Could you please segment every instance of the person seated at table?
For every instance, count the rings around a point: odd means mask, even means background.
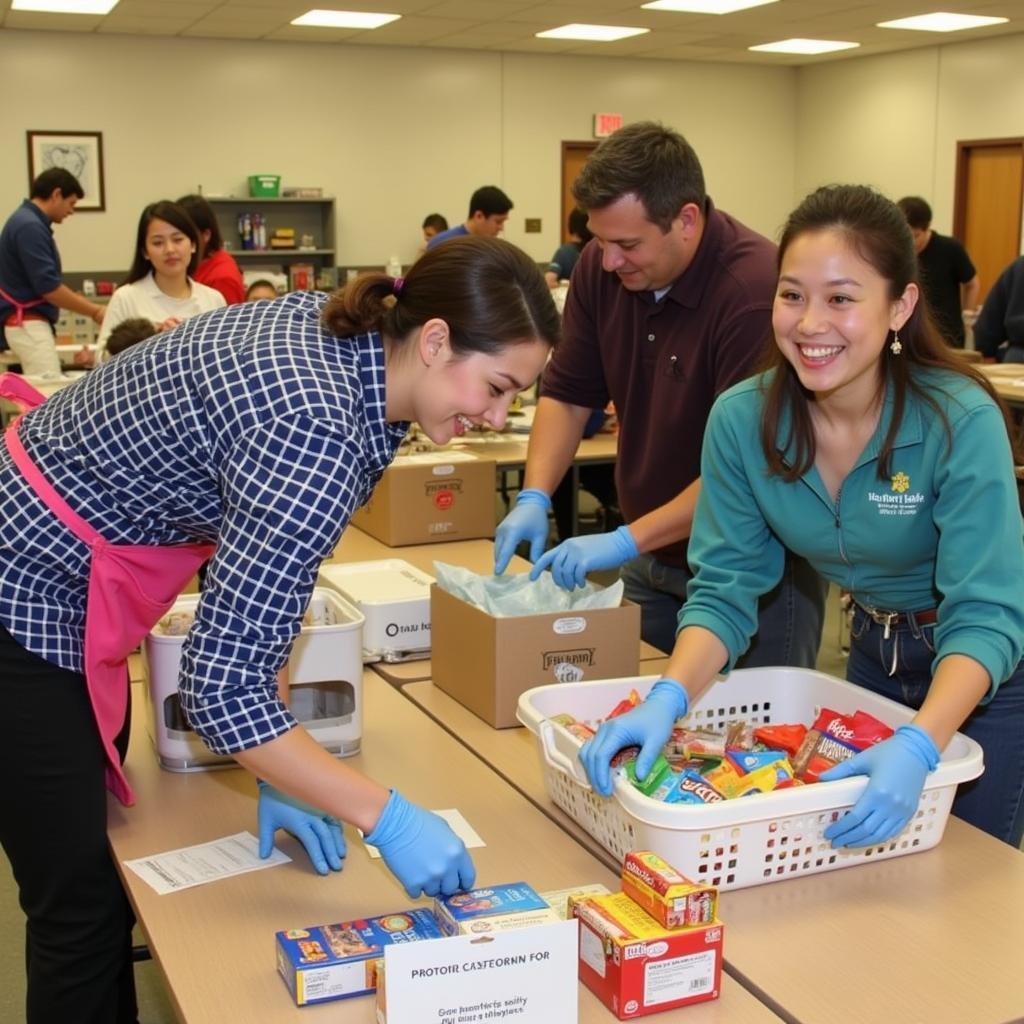
[[[883,845],[901,832],[917,811],[924,783],[957,729],[978,742],[984,750],[985,773],[960,787],[952,813],[1016,848],[1024,831],[1024,544],[1014,475],[1015,431],[986,377],[948,349],[922,300],[912,235],[897,205],[865,186],[831,186],[811,193],[788,218],[779,246],[779,279],[772,316],[775,339],[771,369],[724,392],[714,403],[704,440],[700,496],[688,555],[694,572],[668,667],[641,706],[603,725],[579,756],[597,792],[611,793],[610,759],[622,747],[640,745],[636,774],[644,779],[674,727],[720,671],[730,671],[756,629],[756,599],[775,584],[783,570],[784,546],[802,555],[834,584],[851,592],[855,603],[847,678],[854,683],[914,709],[913,719],[888,738],[821,774],[824,782],[866,774],[868,782],[852,809],[824,829],[834,848]]]
[[[1024,255],[1016,259],[1002,272],[986,298],[974,326],[974,346],[985,355],[1003,362],[1019,363],[1024,362]]]
[[[110,300],[97,341],[97,358],[101,360],[110,333],[122,320],[139,317],[152,320],[163,330],[168,330],[190,317],[225,306],[225,301],[221,293],[194,280],[191,275],[198,261],[201,242],[197,228],[183,208],[172,202],[164,200],[146,206],[140,217],[133,261],[124,284],[116,290]]]
[[[245,294],[245,301],[273,300],[279,297],[276,286],[270,281],[266,279],[259,279],[252,282],[248,287]]]
[[[106,349],[107,355],[111,358],[132,346],[158,333],[158,326],[150,320],[136,317],[121,321],[110,333],[107,339]]]
[[[561,281],[568,281],[584,247],[593,237],[587,225],[587,213],[575,207],[569,216],[567,225],[571,240],[560,246],[554,254],[545,273],[545,278],[551,288],[556,288]]]
[[[179,198],[177,202],[186,212],[198,229],[200,240],[200,260],[195,269],[193,276],[196,281],[220,292],[228,304],[244,301],[244,285],[241,271],[234,257],[224,249],[223,239],[215,212],[209,202],[202,195],[190,194]]]
[[[403,278],[366,273],[333,294],[299,291],[274,302],[236,304],[193,319],[116,357],[25,414],[0,445],[0,669],[8,730],[0,747],[0,836],[27,915],[28,1023],[135,1021],[131,950],[132,913],[107,846],[107,784],[124,804],[135,799],[121,766],[127,733],[128,654],[167,611],[204,559],[211,563],[181,655],[179,693],[183,714],[211,751],[233,757],[258,778],[258,852],[269,857],[279,827],[300,838],[317,873],[341,870],[346,850],[341,821],[360,829],[411,899],[473,888],[475,869],[465,846],[444,820],[320,747],[279,698],[277,674],[290,655],[324,559],[332,555],[353,512],[367,502],[412,420],[435,442],[444,445],[477,423],[501,430],[514,397],[537,377],[561,331],[551,295],[535,262],[515,246],[497,239],[465,238],[426,253]]]
[[[438,213],[433,213],[426,216],[422,223],[423,241],[425,246],[436,235],[449,229],[449,225],[447,219],[442,215]]]

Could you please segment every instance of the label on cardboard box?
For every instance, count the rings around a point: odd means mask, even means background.
[[[472,931],[472,924],[483,919],[495,919],[504,915],[542,912],[542,916],[536,921],[558,919],[551,916],[549,905],[525,882],[501,884],[486,888],[480,888],[435,899],[434,914],[442,931],[449,936]]]
[[[386,1011],[387,1024],[482,1024],[508,1020],[523,1024],[541,1024],[578,1020],[577,924],[573,919],[521,930],[484,936],[457,936],[385,949]]]

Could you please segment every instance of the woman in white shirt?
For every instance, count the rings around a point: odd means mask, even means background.
[[[100,359],[105,352],[107,339],[114,327],[128,318],[144,318],[153,321],[159,330],[167,330],[190,317],[224,306],[226,302],[220,292],[194,281],[190,276],[198,262],[199,244],[198,230],[183,208],[169,200],[147,205],[140,218],[133,262],[124,284],[116,290],[109,303],[97,344]]]

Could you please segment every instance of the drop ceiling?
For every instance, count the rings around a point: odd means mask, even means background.
[[[121,0],[108,16],[42,14],[10,10],[10,0],[0,0],[0,30],[31,30],[155,36],[420,47],[669,60],[735,62],[769,65],[800,65],[1024,32],[1024,3],[963,0],[869,3],[786,0],[727,15],[705,15],[643,10],[639,0],[439,0],[181,0]],[[957,33],[938,33],[876,28],[876,23],[935,10],[1006,17],[1009,23]],[[403,15],[399,20],[373,31],[293,27],[288,23],[312,7],[388,12]],[[650,29],[644,34],[608,44],[535,38],[535,33],[571,22],[625,25]],[[820,56],[752,53],[749,46],[791,37],[807,37],[858,42],[859,48]],[[1024,60],[1024,34],[1020,38]]]

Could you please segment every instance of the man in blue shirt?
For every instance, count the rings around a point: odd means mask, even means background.
[[[428,250],[448,239],[471,234],[487,237],[495,237],[501,233],[510,211],[513,207],[513,201],[497,186],[483,186],[475,191],[470,200],[468,217],[465,222],[433,236],[427,243]]]
[[[33,376],[60,375],[61,368],[55,345],[54,330],[60,307],[87,316],[98,324],[103,320],[104,308],[76,293],[62,283],[61,262],[53,237],[52,224],[62,222],[73,213],[78,200],[84,196],[84,189],[71,173],[61,168],[51,168],[39,175],[31,185],[30,195],[9,218],[0,233],[0,321],[6,343],[19,359],[24,374]]]

